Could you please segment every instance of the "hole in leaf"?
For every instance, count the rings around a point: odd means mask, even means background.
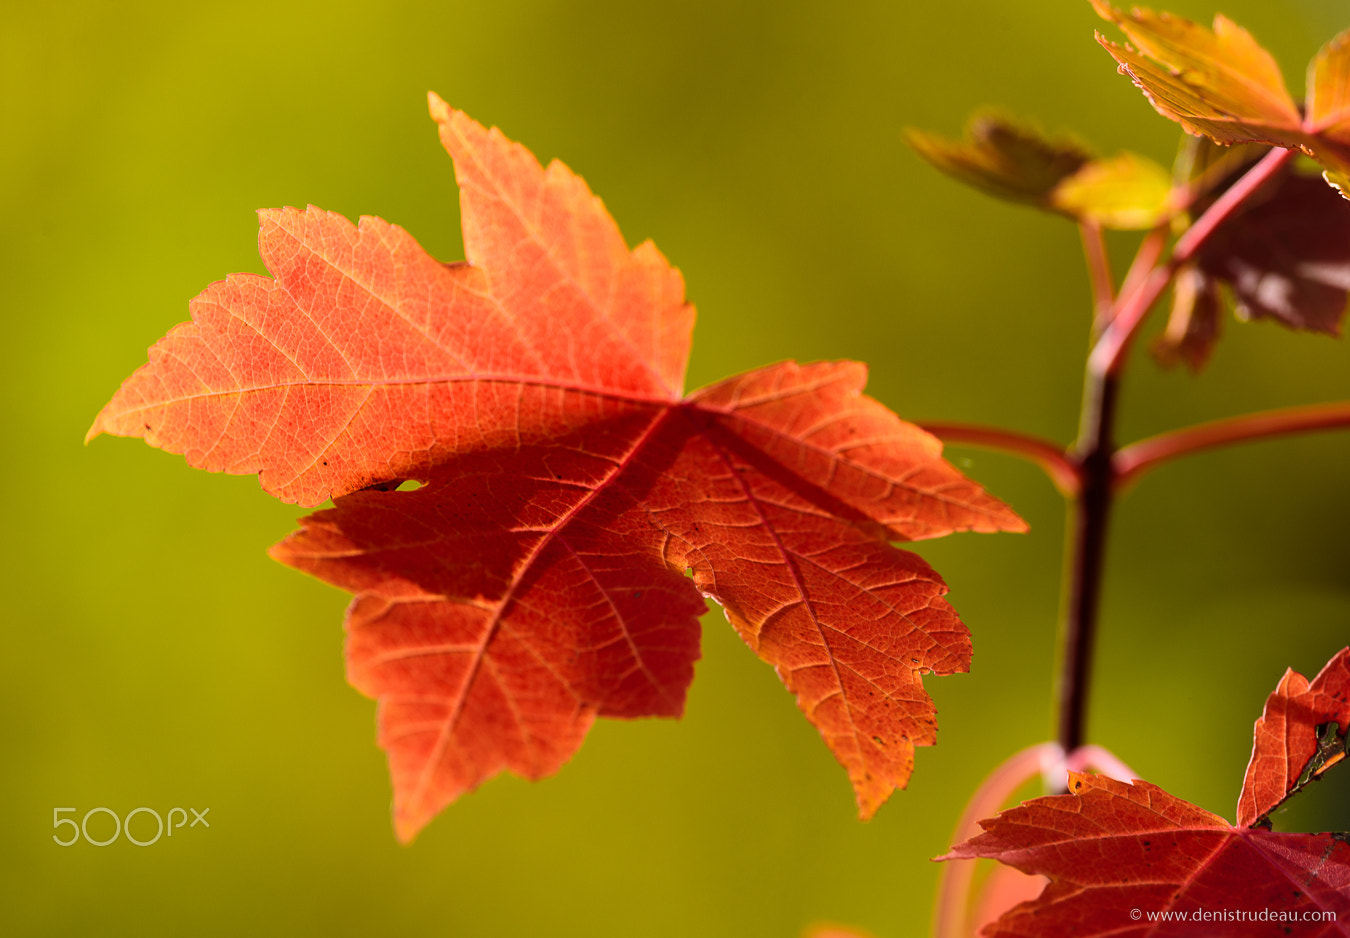
[[[414,491],[422,487],[423,483],[414,479],[408,479],[401,482],[395,490],[400,492],[407,491]]]

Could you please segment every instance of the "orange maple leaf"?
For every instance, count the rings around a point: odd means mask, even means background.
[[[934,743],[934,709],[920,678],[968,669],[969,634],[942,597],[947,587],[923,560],[888,543],[964,531],[1022,530],[1020,518],[940,459],[940,442],[861,393],[867,372],[859,363],[778,364],[681,396],[693,316],[680,276],[649,241],[630,251],[598,198],[560,162],[543,169],[526,149],[431,97],[430,106],[460,183],[466,263],[445,265],[431,258],[403,230],[371,217],[356,225],[319,209],[263,211],[260,250],[273,279],[239,274],[211,286],[191,304],[193,321],[172,329],[102,412],[90,432],[140,436],[204,469],[258,474],[266,491],[309,505],[336,499],[272,551],[276,558],[356,594],[347,617],[349,678],[380,703],[380,742],[389,754],[398,834],[408,840],[445,804],[503,769],[534,779],[555,772],[576,750],[595,717],[678,716],[697,656],[701,593],[716,600],[751,648],[773,666],[850,775],[862,816],[869,816],[911,773],[915,746]]]

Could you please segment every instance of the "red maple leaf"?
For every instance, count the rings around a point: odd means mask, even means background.
[[[986,830],[939,859],[982,857],[997,859],[1024,872],[1047,876],[1052,881],[1035,901],[1018,904],[981,933],[988,938],[1072,936],[1076,938],[1221,934],[1227,936],[1350,935],[1350,844],[1332,834],[1278,833],[1260,829],[1233,828],[1227,821],[1143,781],[1128,783],[1102,776],[1070,773],[1069,793],[1032,800],[981,823]]]
[[[238,274],[209,287],[191,305],[193,321],[172,329],[102,412],[90,432],[140,436],[206,470],[259,474],[262,487],[279,498],[311,505],[336,500],[272,550],[275,557],[356,594],[347,616],[349,678],[380,703],[380,741],[390,759],[396,829],[406,841],[449,801],[503,769],[534,779],[555,772],[578,747],[594,718],[680,715],[698,651],[699,592],[718,601],[742,636],[777,672],[850,774],[862,816],[869,816],[911,773],[914,747],[934,742],[934,709],[920,676],[968,669],[969,635],[942,597],[946,585],[923,560],[888,543],[964,530],[1022,530],[1021,519],[941,460],[939,442],[861,393],[867,373],[857,363],[777,364],[680,396],[694,313],[684,299],[682,279],[649,241],[630,251],[600,201],[560,162],[543,169],[527,150],[430,97],[460,187],[466,263],[441,264],[400,229],[370,217],[356,225],[313,208],[261,212],[260,252],[274,279]]]
[[[1238,808],[1238,827],[1145,781],[1123,782],[1103,776],[1069,772],[1069,793],[1032,800],[979,824],[985,830],[938,859],[991,858],[1028,874],[1048,876],[1050,883],[1037,898],[1014,906],[980,933],[988,938],[1020,936],[1173,936],[1211,932],[1226,935],[1350,935],[1350,844],[1345,835],[1272,832],[1264,822],[1270,811],[1318,773],[1346,756],[1346,727],[1350,722],[1350,650],[1338,652],[1312,682],[1290,669],[1270,697],[1254,731],[1255,743]]]

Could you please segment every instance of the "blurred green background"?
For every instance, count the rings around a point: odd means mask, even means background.
[[[780,359],[862,358],[872,364],[871,392],[912,420],[979,420],[1063,440],[1074,432],[1089,304],[1073,226],[960,189],[905,150],[899,135],[908,124],[955,135],[969,110],[991,103],[1079,133],[1107,153],[1127,146],[1169,162],[1178,139],[1092,41],[1098,22],[1085,1],[819,4],[814,2],[271,2],[6,4],[0,22],[1,307],[5,329],[2,563],[5,632],[0,704],[0,931],[12,935],[370,935],[795,936],[810,921],[845,921],[884,937],[926,934],[937,868],[964,800],[997,761],[1052,734],[1050,694],[1064,507],[1039,472],[1012,459],[953,447],[951,457],[1031,521],[1029,536],[964,536],[919,546],[945,576],[976,641],[973,673],[927,682],[940,707],[940,745],[919,753],[914,780],[869,823],[858,823],[846,777],[775,679],[713,611],[684,721],[601,722],[561,774],[537,785],[500,777],[444,812],[409,849],[393,840],[384,758],[374,745],[374,704],[345,685],[341,658],[343,594],[281,567],[264,554],[301,512],[264,496],[253,478],[210,476],[133,440],[81,440],[97,411],[204,286],[232,271],[257,270],[255,208],[313,203],[350,217],[374,213],[408,228],[436,257],[461,258],[453,173],[424,108],[429,88],[547,158],[562,158],[603,197],[631,243],[650,237],[683,272],[700,313],[688,387]],[[1208,454],[1149,475],[1121,504],[1113,536],[1091,735],[1156,784],[1230,817],[1250,748],[1251,724],[1286,665],[1311,674],[1350,638],[1349,434],[1327,434]],[[1138,359],[1124,390],[1122,439],[1249,409],[1350,397],[1345,344],[1233,322],[1202,380]],[[1307,58],[1346,22],[1322,0],[1231,0],[1223,7],[1280,57],[1296,95]],[[208,822],[147,847],[53,844],[53,808],[209,808]],[[1332,777],[1280,822],[1305,829],[1350,828],[1350,780]],[[1213,0],[1174,0],[1171,10],[1208,20]],[[90,834],[107,837],[112,821],[95,815]],[[1123,269],[1131,239],[1112,241]]]

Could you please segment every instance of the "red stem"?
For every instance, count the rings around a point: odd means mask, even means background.
[[[1095,771],[1120,781],[1131,782],[1138,778],[1138,774],[1106,748],[1094,745],[1088,745],[1080,748],[1069,755],[1065,760],[1064,768],[1066,771],[1081,772],[1087,770]]]
[[[921,423],[921,428],[949,443],[978,447],[998,451],[1025,458],[1041,467],[1060,491],[1067,497],[1072,497],[1078,490],[1078,469],[1059,445],[1049,441],[1012,431],[972,424],[948,423]]]
[[[1219,226],[1225,221],[1256,191],[1273,177],[1296,153],[1292,150],[1274,148],[1223,194],[1210,207],[1179,239],[1167,264],[1154,268],[1138,288],[1127,293],[1122,291],[1112,321],[1091,353],[1089,368],[1099,374],[1114,373],[1119,369],[1132,338],[1145,316],[1171,281],[1177,269],[1192,258]]]
[[[1088,224],[1080,225],[1095,305],[1094,346],[1088,357],[1078,439],[1067,453],[1049,441],[1010,431],[966,424],[927,424],[924,428],[948,442],[984,447],[1026,458],[1040,466],[1074,505],[1067,549],[1067,590],[1060,644],[1059,682],[1057,690],[1058,743],[1066,753],[1080,749],[1085,742],[1088,689],[1100,604],[1108,521],[1115,493],[1126,483],[1153,466],[1187,453],[1249,439],[1350,425],[1350,402],[1264,413],[1194,427],[1142,441],[1118,452],[1113,439],[1120,371],[1130,343],[1146,315],[1183,264],[1191,260],[1216,230],[1293,158],[1293,150],[1273,149],[1236,182],[1180,237],[1168,261],[1159,265],[1167,230],[1160,226],[1146,236],[1114,301],[1110,303],[1110,275],[1100,228]]]
[[[1273,148],[1232,186],[1223,193],[1179,238],[1173,250],[1172,263],[1178,265],[1190,259],[1219,226],[1258,190],[1277,174],[1299,151],[1293,149]]]
[[[1127,296],[1137,291],[1157,265],[1168,238],[1168,228],[1164,225],[1153,229],[1145,236],[1125,277],[1117,296]]]
[[[1109,321],[1115,303],[1114,285],[1108,256],[1101,226],[1093,222],[1080,219],[1079,228],[1087,263],[1094,308],[1094,330],[1099,333]]]
[[[1167,461],[1192,453],[1236,443],[1303,432],[1350,427],[1350,400],[1267,411],[1202,424],[1148,438],[1121,449],[1114,458],[1115,485],[1118,490],[1133,482],[1145,472]]]
[[[1134,287],[1119,293],[1109,324],[1103,329],[1088,357],[1078,439],[1070,455],[1078,470],[1079,487],[1074,504],[1067,558],[1068,578],[1062,630],[1058,689],[1058,741],[1067,753],[1075,751],[1086,742],[1086,717],[1092,659],[1100,607],[1108,521],[1117,485],[1116,453],[1113,438],[1120,370],[1132,339],[1146,315],[1183,264],[1189,261],[1226,219],[1294,157],[1292,151],[1272,150],[1217,199],[1178,241],[1168,261],[1160,266],[1145,259],[1158,246],[1146,239],[1126,280]]]
[[[1061,655],[1057,693],[1059,707],[1058,742],[1066,752],[1073,752],[1086,742],[1086,715],[1091,664],[1100,605],[1107,530],[1113,492],[1113,433],[1120,378],[1112,372],[1096,373],[1089,367],[1085,382],[1079,438],[1074,448],[1078,468],[1079,488],[1074,501],[1068,543],[1066,604],[1060,638]]]

